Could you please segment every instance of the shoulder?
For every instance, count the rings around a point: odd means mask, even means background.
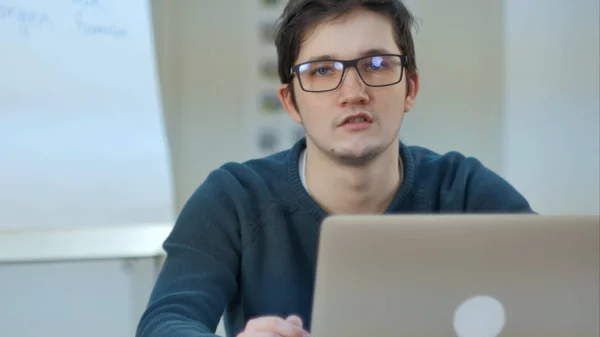
[[[277,199],[288,184],[288,179],[290,166],[295,161],[292,160],[293,152],[292,148],[284,151],[278,152],[264,157],[241,162],[229,162],[223,165],[211,174],[215,184],[220,184],[230,192],[239,195],[260,199]]]
[[[421,146],[405,146],[406,151],[410,154],[414,163],[415,173],[415,178],[419,181],[425,181],[433,179],[443,179],[447,183],[453,183],[456,179],[466,175],[472,174],[478,171],[489,171],[479,160],[473,157],[468,157],[457,151],[451,151],[442,154]]]
[[[467,156],[457,151],[451,151],[444,153],[439,153],[420,146],[405,146],[406,151],[412,156],[414,164],[415,187],[421,190],[421,194],[430,195],[435,194],[441,206],[446,205],[450,208],[476,212],[532,212],[528,201],[509,182],[487,167],[478,158]]]
[[[213,173],[218,174],[227,174],[239,182],[252,185],[260,182],[264,182],[272,180],[287,179],[288,170],[291,160],[293,149],[289,149],[284,151],[278,152],[264,157],[241,162],[229,162],[223,165]]]
[[[188,201],[189,207],[196,209],[209,207],[219,209],[223,209],[230,214],[237,213],[238,217],[246,218],[253,216],[247,212],[254,212],[262,208],[264,204],[278,198],[279,192],[275,187],[287,184],[288,169],[291,150],[286,150],[264,157],[241,162],[228,162],[210,172],[206,178],[195,191]]]
[[[238,237],[242,227],[251,223],[261,216],[261,212],[274,205],[272,201],[276,196],[271,186],[279,184],[287,175],[287,160],[290,151],[284,151],[267,157],[241,162],[228,162],[210,172],[203,182],[198,186],[186,202],[180,212],[170,239],[175,239],[179,242],[186,242],[200,235],[213,238],[225,234],[233,241],[233,237]]]

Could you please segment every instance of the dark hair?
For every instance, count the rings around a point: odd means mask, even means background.
[[[308,37],[318,24],[327,19],[335,20],[342,18],[353,10],[359,8],[367,9],[387,16],[392,20],[395,32],[397,45],[404,55],[408,55],[407,75],[413,75],[417,70],[413,38],[411,30],[416,23],[413,16],[401,0],[289,0],[280,17],[275,28],[275,45],[277,50],[278,64],[278,71],[281,83],[291,83],[291,77],[290,70],[296,61],[300,50],[300,46]]]

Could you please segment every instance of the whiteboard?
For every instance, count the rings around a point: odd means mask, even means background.
[[[143,0],[0,0],[0,229],[31,227],[67,227],[164,222],[172,220],[174,207],[170,158],[162,114],[149,4]]]

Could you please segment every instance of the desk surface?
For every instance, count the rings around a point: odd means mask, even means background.
[[[12,263],[77,260],[108,259],[138,258],[155,257],[164,254],[162,244],[172,229],[173,225],[164,223],[124,226],[115,226],[86,228],[30,230],[20,230],[0,231],[0,263]]]

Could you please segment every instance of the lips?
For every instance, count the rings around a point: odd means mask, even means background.
[[[357,113],[359,114],[354,114],[346,117],[340,124],[339,126],[342,126],[346,124],[359,123],[372,123],[372,119],[368,114],[364,113]]]

